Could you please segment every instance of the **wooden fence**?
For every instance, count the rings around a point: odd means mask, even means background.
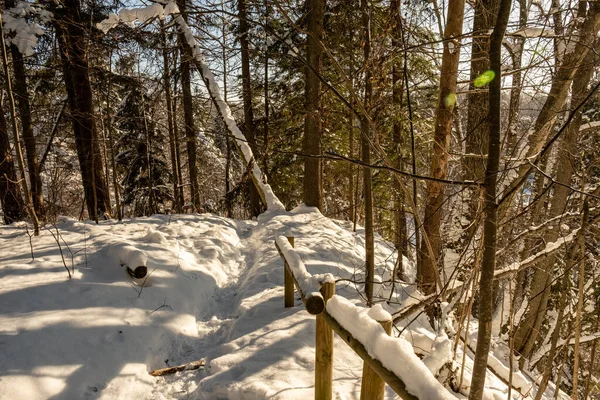
[[[335,282],[330,274],[317,277],[309,274],[299,256],[294,250],[294,237],[288,237],[280,236],[275,239],[275,244],[284,263],[284,307],[294,307],[294,287],[297,289],[307,311],[316,317],[315,400],[333,400],[333,332],[337,333],[364,362],[363,368],[360,400],[383,400],[386,383],[403,399],[410,400],[418,400],[415,396],[407,392],[405,383],[395,374],[369,355],[364,344],[358,340],[327,312],[326,303],[335,293]],[[392,319],[378,321],[387,334],[391,335],[392,325]]]

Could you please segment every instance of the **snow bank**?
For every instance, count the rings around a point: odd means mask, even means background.
[[[118,261],[122,265],[126,265],[133,269],[140,266],[146,266],[147,262],[147,258],[146,254],[132,245],[125,243],[117,243],[108,247],[107,250],[108,254]]]
[[[386,368],[394,373],[405,383],[407,391],[421,399],[445,399],[452,400],[456,399],[432,374],[428,368],[414,353],[412,346],[406,340],[388,336],[378,322],[371,318],[366,310],[356,306],[346,299],[336,295],[329,300],[326,306],[327,312],[334,318],[359,341],[363,344],[370,356],[380,361]]]

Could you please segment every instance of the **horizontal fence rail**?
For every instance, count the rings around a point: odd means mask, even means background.
[[[419,399],[407,391],[405,382],[393,372],[388,369],[378,360],[373,358],[366,349],[365,345],[358,340],[335,318],[327,311],[326,304],[335,294],[335,283],[331,274],[319,275],[311,275],[307,270],[299,255],[294,248],[294,237],[277,236],[275,244],[284,263],[284,307],[294,307],[294,287],[297,289],[307,311],[316,317],[315,394],[315,400],[331,400],[333,396],[333,332],[337,333],[364,362],[361,389],[361,400],[384,400],[385,384],[389,385],[402,399],[411,400]],[[381,325],[381,329],[390,335],[392,326],[391,315],[384,313],[388,316],[382,321],[378,321]]]

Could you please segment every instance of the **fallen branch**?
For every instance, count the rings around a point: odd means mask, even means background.
[[[204,368],[206,362],[205,359],[199,359],[201,360],[194,361],[184,364],[177,366],[159,369],[149,372],[150,375],[155,376],[163,376],[173,374],[177,372],[201,369],[205,369]]]

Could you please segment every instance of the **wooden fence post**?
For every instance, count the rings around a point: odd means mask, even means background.
[[[383,400],[385,391],[385,383],[373,369],[368,366],[366,361],[363,366],[360,400]],[[388,335],[391,335],[392,327],[393,323],[391,319],[383,321],[378,321],[382,326]]]
[[[333,351],[334,341],[333,330],[326,321],[322,313],[316,316],[316,351],[315,374],[315,400],[332,400],[333,374]],[[326,303],[335,293],[335,282],[326,282],[321,285],[321,293]]]
[[[284,304],[286,308],[290,307],[294,307],[294,279],[290,270],[287,262],[284,257]],[[288,240],[291,246],[294,247],[294,237],[287,237]]]

